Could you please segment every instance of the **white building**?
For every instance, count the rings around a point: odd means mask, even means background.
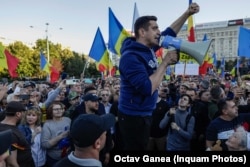
[[[244,19],[240,19],[224,21],[211,22],[207,23],[200,23],[195,25],[195,35],[196,41],[202,41],[205,33],[206,35],[207,33],[207,37],[209,40],[213,39],[213,41],[210,47],[209,51],[210,55],[211,55],[216,52],[217,60],[221,60],[222,57],[225,57],[225,60],[231,60],[235,59],[238,55],[237,56],[238,44],[238,36],[239,26],[243,26],[247,28],[250,28],[250,18],[246,18]],[[178,35],[178,38],[185,39],[186,41],[187,37],[187,24],[185,24],[182,28]]]

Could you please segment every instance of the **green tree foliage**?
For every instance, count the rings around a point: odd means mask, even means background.
[[[46,39],[38,39],[35,44],[32,48],[27,46],[23,43],[21,41],[17,41],[5,47],[10,51],[10,53],[17,57],[20,61],[17,70],[20,78],[28,77],[29,78],[45,78],[47,74],[41,70],[40,65],[40,52],[44,53],[48,60],[47,47],[47,43]],[[54,65],[62,72],[66,72],[70,76],[80,77],[84,67],[86,60],[84,56],[72,51],[68,48],[63,48],[61,44],[55,44],[48,40],[49,48],[50,64],[55,63]],[[94,76],[99,74],[95,67],[95,64],[92,64],[87,71],[88,76]],[[8,70],[3,68],[0,73],[0,77],[9,77]]]
[[[85,76],[87,78],[96,78],[101,76],[101,73],[100,72],[96,70],[96,64],[94,63],[90,63],[88,66],[88,68],[86,68],[85,73],[84,77]]]
[[[39,71],[39,58],[36,56],[34,56],[34,51],[22,43],[23,42],[18,41],[14,43],[9,45],[8,48],[11,53],[17,57],[20,61],[17,72],[18,72],[19,76],[24,77],[31,77]]]
[[[64,67],[65,67],[64,69],[66,73],[70,76],[76,76],[74,77],[79,78],[81,74],[83,71],[83,70],[86,60],[82,58],[83,57],[78,54],[79,53],[73,52],[74,54],[74,56],[67,59],[67,61],[64,61]]]

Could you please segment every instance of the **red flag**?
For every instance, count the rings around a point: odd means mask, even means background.
[[[9,73],[12,78],[14,78],[18,77],[18,73],[16,71],[17,67],[19,63],[19,59],[16,57],[12,55],[11,54],[6,48],[4,51],[4,53],[6,57],[8,68]]]
[[[55,67],[51,66],[50,71],[51,71],[50,76],[50,82],[53,83],[59,80],[60,74],[60,73]]]
[[[116,69],[114,65],[110,71],[110,75],[113,76],[115,75],[116,71]]]

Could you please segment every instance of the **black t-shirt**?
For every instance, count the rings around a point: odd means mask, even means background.
[[[54,166],[55,167],[83,167],[85,166],[81,166],[72,162],[67,158],[69,157],[66,157],[56,163]]]
[[[30,146],[23,135],[18,129],[16,126],[4,124],[0,123],[0,132],[3,131],[10,129],[12,130],[12,138],[11,147],[11,151],[13,151],[17,150],[17,161],[20,167],[33,167],[35,166],[34,163],[31,152],[31,150]]]
[[[166,112],[167,113],[169,109],[169,107],[165,100],[160,100],[156,105],[156,109],[153,111],[152,116],[152,121],[150,133],[150,137],[159,138],[164,137],[167,133],[169,127],[167,127],[163,129],[162,130],[159,126],[160,122],[164,117]]]

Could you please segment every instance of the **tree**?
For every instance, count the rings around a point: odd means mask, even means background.
[[[69,58],[67,61],[64,61],[65,69],[64,67],[64,72],[65,72],[70,76],[76,76],[74,77],[79,78],[83,70],[86,60],[85,60],[78,54],[74,52],[74,56]]]
[[[10,52],[17,57],[20,61],[19,65],[18,66],[17,71],[20,77],[31,77],[38,73],[36,72],[39,71],[39,57],[34,55],[34,51],[33,51],[28,47],[21,42],[19,41],[17,41],[7,47]]]
[[[48,61],[47,47],[47,43],[46,39],[38,39],[33,47],[31,48],[27,46],[20,41],[15,42],[6,46],[7,49],[20,60],[17,70],[18,74],[19,74],[20,78],[28,77],[29,78],[45,78],[48,74],[42,70],[40,66],[40,52],[44,53]],[[71,76],[79,77],[81,74],[86,63],[85,55],[81,55],[78,53],[72,51],[68,48],[62,48],[62,44],[55,44],[49,41],[49,50],[50,64],[58,70],[58,71],[66,73]],[[90,63],[89,67],[86,71],[87,76],[91,77],[92,76],[100,76],[100,73],[96,69],[95,63]],[[0,77],[9,77],[7,69],[0,70]]]

